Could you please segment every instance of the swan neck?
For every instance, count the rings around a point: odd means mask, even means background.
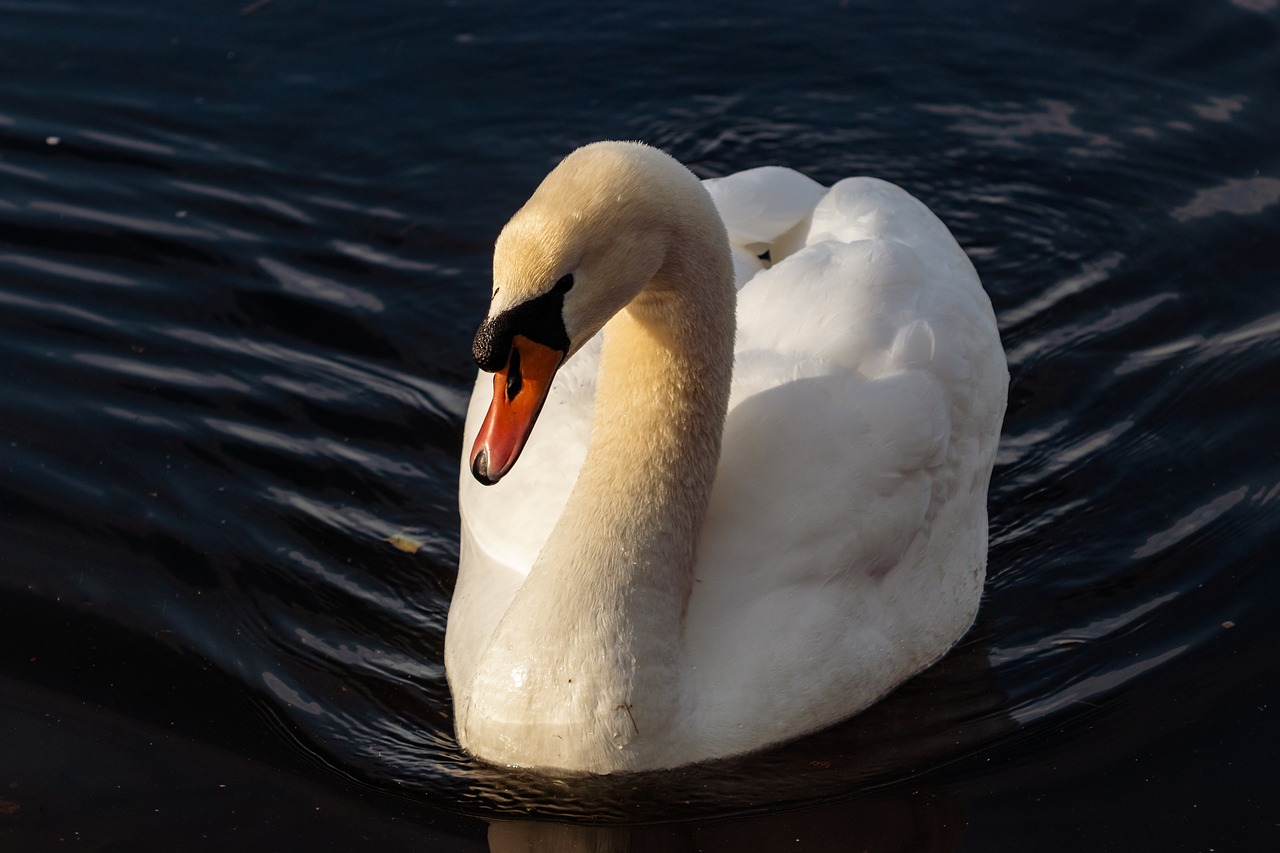
[[[564,510],[496,630],[478,666],[467,706],[459,712],[459,731],[484,727],[495,746],[491,760],[558,764],[599,771],[672,765],[682,744],[654,733],[685,732],[696,701],[684,648],[684,618],[692,586],[695,548],[717,470],[734,357],[735,293],[727,236],[708,195],[690,174],[662,264],[634,299],[605,325],[589,450]],[[690,226],[687,210],[699,218]]]
[[[679,602],[669,613],[679,618],[691,587],[695,546],[718,465],[733,362],[734,292],[726,242],[722,269],[716,270],[700,252],[716,257],[715,246],[700,246],[675,255],[633,301],[605,326],[590,447],[578,481],[548,547],[567,536],[579,554],[554,554],[554,560],[588,560],[585,569],[622,575],[630,587],[667,591]],[[605,545],[605,553],[580,553],[588,541]],[[547,548],[542,561],[553,557]],[[686,262],[692,253],[698,262]]]

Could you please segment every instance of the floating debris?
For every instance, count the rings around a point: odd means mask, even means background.
[[[415,554],[420,550],[423,545],[421,541],[406,534],[402,534],[391,535],[386,541],[394,547],[409,554]]]

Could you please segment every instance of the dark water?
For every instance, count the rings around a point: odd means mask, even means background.
[[[818,4],[558,3],[0,2],[0,849],[191,850],[571,850],[1280,850],[1280,573],[1280,3],[1270,0],[1135,3],[834,2]],[[462,416],[473,373],[467,344],[487,300],[490,241],[546,170],[578,143],[608,137],[641,138],[668,149],[706,177],[776,161],[825,181],[866,173],[899,182],[936,210],[974,259],[999,315],[1014,383],[993,489],[990,581],[978,626],[957,652],[865,715],[798,744],[739,761],[622,781],[540,780],[482,768],[454,744],[441,646],[457,551],[455,487]],[[415,555],[391,546],[397,534],[422,544]]]

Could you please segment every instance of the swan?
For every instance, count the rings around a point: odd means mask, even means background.
[[[495,241],[492,301],[472,345],[479,372],[466,420],[460,495],[460,569],[448,616],[445,655],[459,743],[483,762],[553,773],[621,773],[669,768],[758,750],[820,729],[858,712],[943,655],[970,628],[984,587],[987,545],[987,491],[1006,403],[1008,372],[991,305],[969,260],[943,224],[921,203],[893,184],[870,178],[846,179],[827,189],[790,168],[766,167],[703,183],[669,155],[642,143],[600,142],[577,149],[552,170]]]

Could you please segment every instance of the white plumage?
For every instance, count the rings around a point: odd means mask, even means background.
[[[563,581],[537,606],[516,596],[566,507],[590,442],[601,347],[599,334],[562,366],[517,466],[495,487],[480,486],[464,467],[460,485],[462,564],[449,622],[447,662],[463,746],[489,761],[572,771],[610,772],[664,767],[749,751],[829,725],[862,709],[945,653],[971,625],[982,591],[987,551],[987,489],[1005,406],[1008,373],[991,306],[968,259],[942,223],[918,201],[892,184],[869,178],[844,179],[828,190],[792,170],[768,166],[704,183],[728,231],[738,292],[736,349],[720,460],[696,547],[688,601],[662,637],[619,637],[647,622],[584,618],[583,612],[620,606],[595,590],[583,601]],[[542,683],[528,668],[551,669],[603,693],[595,704],[575,693],[564,713],[588,718],[548,722],[546,705],[521,693]],[[476,677],[501,620],[508,635],[533,606],[563,610],[563,616],[539,612],[494,677]],[[486,412],[492,378],[481,372],[467,415],[467,448]],[[592,667],[612,667],[622,647],[626,678],[592,675]],[[643,656],[664,658],[650,674]],[[521,658],[523,643],[543,646]],[[616,146],[628,158],[640,146]],[[600,646],[599,661],[581,649]]]

